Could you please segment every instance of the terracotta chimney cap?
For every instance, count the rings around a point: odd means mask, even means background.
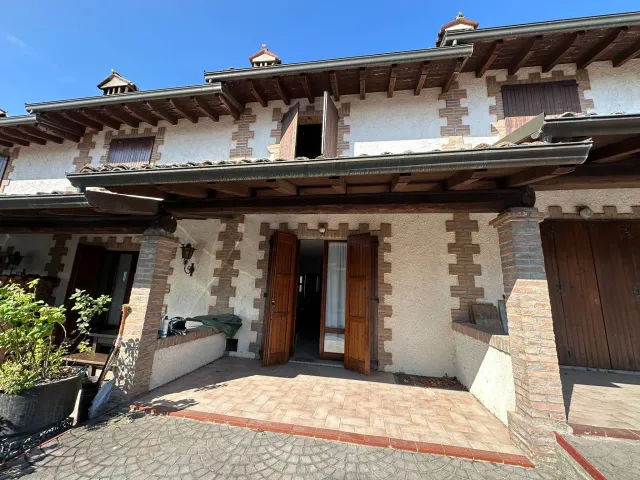
[[[254,67],[258,67],[276,65],[282,63],[278,55],[274,53],[269,51],[266,44],[262,44],[260,50],[248,58],[253,68]]]

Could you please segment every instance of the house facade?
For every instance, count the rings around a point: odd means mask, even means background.
[[[5,276],[42,276],[52,285],[47,298],[61,304],[73,287],[113,295],[114,306],[98,328],[103,333],[117,328],[123,303],[132,307],[125,325],[125,353],[119,361],[120,392],[131,397],[157,387],[225,354],[262,360],[266,364],[285,363],[292,356],[320,356],[366,374],[373,370],[432,376],[456,376],[504,424],[527,453],[540,462],[553,461],[553,432],[567,429],[558,365],[640,371],[640,166],[640,13],[484,29],[460,15],[440,30],[436,48],[288,65],[264,46],[250,58],[251,67],[206,73],[203,85],[144,91],[114,71],[99,86],[102,96],[26,105],[29,115],[0,117],[0,246]],[[244,321],[233,342],[207,328],[180,337],[157,338],[163,316],[191,316],[234,313]],[[508,332],[479,327],[471,306],[493,304]],[[182,244],[196,247],[191,259],[183,259]]]

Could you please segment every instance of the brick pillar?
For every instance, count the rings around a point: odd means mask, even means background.
[[[512,437],[537,464],[552,465],[556,460],[554,431],[565,431],[567,427],[553,325],[539,226],[544,217],[536,208],[513,208],[502,213],[490,223],[498,230],[509,327],[510,348],[512,360],[516,399],[515,411],[509,413],[509,428]]]
[[[117,385],[120,395],[129,398],[148,391],[153,361],[163,309],[163,304],[171,262],[176,254],[178,240],[170,234],[161,229],[147,229],[142,237],[139,256],[129,304],[131,311],[125,323],[122,348],[118,360],[118,374]]]

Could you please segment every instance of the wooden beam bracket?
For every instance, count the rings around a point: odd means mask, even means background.
[[[387,96],[388,98],[392,98],[394,93],[397,76],[397,64],[396,66],[395,64],[391,66],[387,91]]]
[[[482,63],[480,68],[476,72],[476,78],[481,78],[496,60],[502,47],[504,43],[501,39],[492,43],[488,53],[484,59]]]
[[[535,52],[535,45],[543,39],[543,35],[539,35],[529,38],[525,43],[518,54],[513,62],[508,69],[508,75],[515,75],[518,70],[524,65]]]
[[[420,74],[417,79],[416,88],[415,86],[414,94],[415,96],[419,96],[426,80],[428,73],[429,66],[429,62],[423,62]]]
[[[329,81],[330,85],[331,93],[333,97],[334,101],[339,102],[340,99],[339,84],[337,75],[335,71],[331,71],[330,73],[329,71]]]
[[[268,103],[264,98],[262,95],[260,95],[255,86],[253,81],[250,78],[247,82],[248,87],[249,91],[256,100],[260,103],[262,107],[267,107]]]
[[[195,102],[197,107],[204,115],[208,117],[215,122],[219,122],[219,116],[205,101],[205,100],[199,97],[195,96],[196,97],[192,97]]]

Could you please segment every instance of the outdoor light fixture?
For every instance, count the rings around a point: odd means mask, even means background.
[[[13,270],[17,268],[20,264],[24,257],[20,253],[19,251],[14,251],[14,252],[5,256],[2,260],[2,269],[9,269],[12,274]]]
[[[184,265],[184,271],[192,277],[195,270],[195,267],[193,261],[189,266],[188,264],[192,257],[196,249],[189,243],[181,245],[182,258]]]

